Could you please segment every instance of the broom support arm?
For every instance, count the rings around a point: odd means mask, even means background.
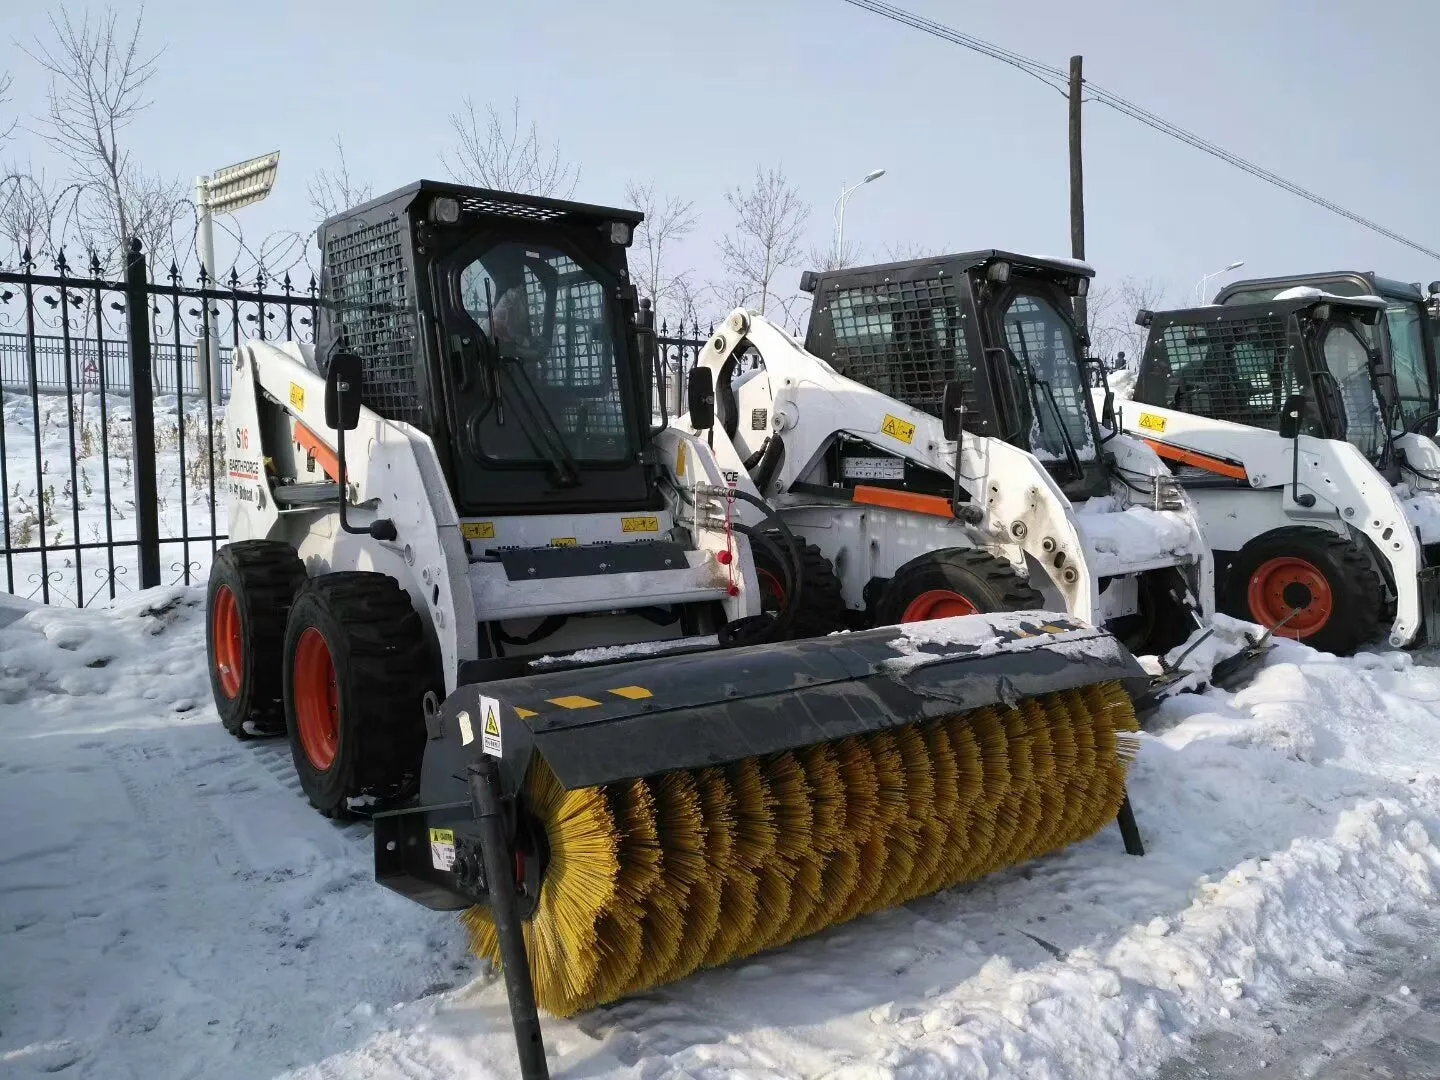
[[[491,756],[483,756],[468,766],[468,781],[474,813],[478,826],[490,906],[497,933],[510,1012],[516,1040],[522,1080],[550,1080],[520,917],[516,903],[513,862],[505,841],[498,762]]]

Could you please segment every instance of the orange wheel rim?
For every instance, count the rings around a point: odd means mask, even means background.
[[[761,568],[756,568],[762,600],[763,610],[784,610],[787,598],[786,592],[779,578],[768,570]]]
[[[1250,576],[1247,588],[1247,599],[1252,618],[1267,628],[1273,628],[1295,608],[1301,608],[1276,634],[1303,640],[1318,632],[1326,625],[1334,610],[1332,591],[1323,573],[1309,561],[1295,557],[1277,557],[1262,563]]]
[[[222,584],[217,590],[212,605],[211,624],[215,670],[221,691],[227,699],[234,700],[240,692],[244,659],[242,630],[238,604],[232,589]]]
[[[339,740],[339,707],[336,674],[328,644],[320,631],[310,626],[302,633],[297,643],[293,663],[293,696],[297,731],[301,747],[311,765],[320,772],[327,771],[334,762]]]
[[[960,616],[978,614],[979,610],[975,604],[962,594],[949,590],[940,589],[926,591],[915,597],[906,607],[901,619],[902,623],[932,620]]]

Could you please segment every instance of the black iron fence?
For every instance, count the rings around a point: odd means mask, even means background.
[[[215,550],[224,539],[222,403],[228,392],[228,356],[245,339],[313,341],[314,283],[298,289],[289,279],[241,281],[236,275],[214,288],[203,278],[188,285],[173,265],[153,281],[138,243],[133,243],[121,278],[110,277],[93,255],[80,274],[62,253],[44,267],[26,253],[13,269],[0,269],[0,576],[9,592],[46,603],[66,602],[84,606],[117,593],[166,583],[202,581]]]
[[[271,282],[263,273],[244,283],[236,275],[212,289],[204,279],[187,284],[173,265],[154,280],[136,242],[118,279],[92,257],[79,275],[63,254],[43,267],[26,254],[12,270],[0,265],[0,578],[7,592],[45,603],[88,605],[162,583],[202,583],[227,528],[223,404],[229,392],[229,357],[240,343],[254,338],[312,343],[316,302],[314,280],[299,288],[287,277]],[[696,326],[661,327],[657,336],[662,374],[654,405],[673,417],[683,410],[683,380],[707,342]]]

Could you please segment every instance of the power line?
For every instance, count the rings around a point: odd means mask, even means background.
[[[1141,123],[1190,145],[1271,184],[1311,202],[1394,241],[1438,260],[1440,253],[1366,218],[1306,189],[1150,112],[1142,107],[1087,80],[1085,85],[1091,98]],[[1068,75],[1059,69],[1002,48],[879,0],[844,0],[853,5],[1006,63],[1063,92]]]

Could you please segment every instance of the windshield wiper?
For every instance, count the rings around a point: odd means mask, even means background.
[[[578,465],[551,413],[540,396],[533,381],[518,357],[502,357],[497,348],[495,354],[497,366],[509,376],[514,392],[514,401],[524,415],[527,436],[537,448],[543,450],[556,472],[556,484],[561,487],[575,487],[581,484]]]
[[[1067,463],[1073,471],[1074,478],[1079,481],[1084,475],[1084,470],[1050,383],[1037,375],[1031,362],[1022,324],[1017,320],[1014,324],[1019,340],[1022,359],[1031,384],[1031,399],[1033,405],[1035,385],[1041,387],[1055,417],[1065,449]]]

